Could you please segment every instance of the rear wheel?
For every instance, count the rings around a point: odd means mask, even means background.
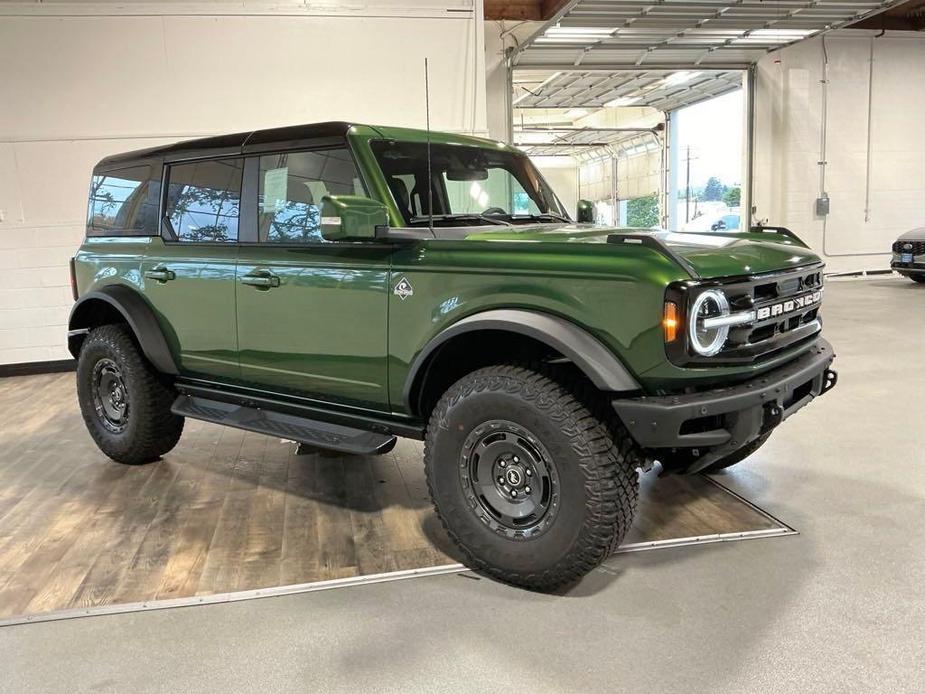
[[[174,447],[182,434],[184,420],[170,411],[176,393],[149,364],[141,354],[127,325],[106,325],[92,330],[81,347],[77,369],[77,387],[79,404],[87,429],[99,448],[114,461],[127,464],[141,464],[154,461]]]
[[[920,283],[925,283],[925,273],[919,273],[915,274],[911,274],[907,276],[915,282]]]
[[[621,542],[633,519],[638,497],[637,465],[642,463],[634,442],[614,419],[598,418],[571,390],[535,370],[514,366],[492,366],[475,371],[461,379],[444,394],[431,415],[425,443],[425,464],[429,488],[438,514],[452,540],[462,549],[471,567],[506,582],[538,590],[550,590],[573,582],[598,565]]]

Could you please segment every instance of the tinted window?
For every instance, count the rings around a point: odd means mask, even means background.
[[[320,222],[323,197],[327,195],[364,195],[365,193],[352,158],[347,148],[268,155],[260,157],[258,192],[258,225],[260,241],[275,243],[307,243],[324,241],[320,233]]]
[[[94,175],[91,182],[88,215],[88,235],[98,236],[105,235],[156,235],[160,184],[159,180],[152,180],[152,166],[140,166]]]
[[[243,159],[221,159],[174,165],[169,170],[166,215],[178,240],[188,242],[232,242],[237,240],[243,167]]]

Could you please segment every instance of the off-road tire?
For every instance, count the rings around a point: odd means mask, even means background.
[[[100,449],[109,457],[119,463],[134,465],[152,462],[172,449],[179,442],[185,419],[172,413],[170,408],[177,394],[152,367],[141,353],[128,327],[120,324],[102,326],[92,330],[82,344],[77,364],[77,392],[82,415],[89,433]],[[97,409],[93,390],[97,388],[95,371],[103,362],[120,375],[127,407],[122,430],[115,432],[106,427],[106,419]]]
[[[632,522],[638,499],[639,483],[637,469],[643,462],[641,452],[615,416],[609,418],[604,407],[596,407],[579,385],[555,379],[537,369],[511,365],[484,367],[465,376],[447,390],[431,413],[426,434],[424,456],[427,481],[436,512],[451,539],[459,546],[471,568],[505,582],[535,590],[549,591],[571,584],[600,564],[623,539]],[[554,515],[543,529],[528,537],[516,537],[516,531],[492,529],[490,517],[464,488],[462,455],[472,435],[495,420],[506,420],[533,434],[548,455],[557,477],[558,499]]]
[[[760,448],[768,439],[772,432],[769,431],[759,437],[731,454],[713,463],[703,470],[704,473],[713,474],[728,468],[744,460]]]

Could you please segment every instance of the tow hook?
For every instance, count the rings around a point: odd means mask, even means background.
[[[838,379],[838,373],[834,370],[830,369],[826,369],[824,376],[820,395],[824,394],[834,387],[837,383]]]

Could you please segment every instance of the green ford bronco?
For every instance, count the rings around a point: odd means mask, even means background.
[[[69,350],[78,359],[77,382],[81,411],[91,436],[106,455],[126,465],[153,462],[177,445],[187,416],[356,455],[385,454],[400,436],[424,440],[424,464],[436,512],[472,567],[503,580],[539,590],[573,582],[601,562],[623,540],[637,506],[638,472],[657,461],[669,472],[713,471],[730,466],[757,450],[781,421],[835,384],[832,347],[821,337],[822,262],[798,237],[782,227],[698,234],[604,227],[593,224],[590,203],[581,202],[574,222],[527,157],[505,144],[472,137],[342,123],[325,123],[220,136],[108,157],[92,172],[86,240],[71,263],[76,304],[69,319]]]

